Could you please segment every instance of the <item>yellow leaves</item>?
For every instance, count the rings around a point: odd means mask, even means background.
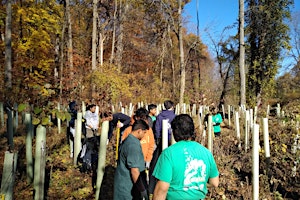
[[[287,149],[287,145],[283,144],[282,145],[281,149],[283,153],[286,153]]]
[[[42,120],[41,124],[44,126],[48,125],[52,125],[52,123],[49,119],[48,117],[43,117]]]
[[[33,116],[32,123],[33,125],[37,125],[41,122],[40,121],[38,118],[34,117]]]

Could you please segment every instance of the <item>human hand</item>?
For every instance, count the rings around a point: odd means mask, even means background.
[[[124,126],[124,124],[120,122],[118,122],[117,125],[118,128],[120,128]]]
[[[146,162],[146,167],[148,170],[150,166],[150,162]]]

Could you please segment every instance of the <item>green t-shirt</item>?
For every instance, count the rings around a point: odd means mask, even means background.
[[[130,171],[131,168],[139,168],[140,172],[145,170],[145,165],[141,147],[140,142],[137,138],[130,134],[129,134],[120,147],[119,159],[118,160],[114,178],[114,200],[132,199],[131,192],[133,185],[133,184]]]
[[[156,121],[156,116],[150,116],[152,120],[152,122]]]
[[[194,141],[179,141],[166,149],[162,152],[159,158],[155,168],[153,174],[156,178],[162,181],[169,183],[170,185],[167,195],[167,199],[174,200],[197,200],[205,198],[207,191],[207,182],[209,178],[216,178],[219,174],[214,158],[210,151],[200,144]]]
[[[218,124],[222,123],[222,117],[220,113],[216,113],[218,114],[212,116],[212,120],[213,124],[217,124],[218,122]],[[215,133],[221,132],[221,128],[220,125],[215,125],[213,126],[214,132]]]

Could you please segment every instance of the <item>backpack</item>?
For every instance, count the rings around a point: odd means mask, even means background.
[[[80,172],[85,173],[91,172],[96,169],[97,169],[98,160],[98,156],[99,142],[96,136],[91,138],[87,138],[83,141],[83,145],[78,157],[77,161],[79,165]]]

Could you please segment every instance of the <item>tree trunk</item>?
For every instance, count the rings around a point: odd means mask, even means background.
[[[98,64],[100,64],[100,66],[103,66],[103,59],[104,43],[105,38],[104,33],[104,28],[107,24],[108,22],[106,21],[105,23],[101,23],[101,19],[100,21],[99,16],[98,14],[98,39],[99,37],[98,44],[99,42],[98,49]],[[100,70],[102,70],[101,68]]]
[[[99,66],[103,66],[103,57],[104,43],[105,37],[103,37],[103,33],[99,32],[99,46],[98,50],[99,48],[98,57],[98,63],[101,65]]]
[[[64,53],[65,37],[65,33],[66,25],[67,21],[66,16],[65,16],[63,24],[61,37],[60,48],[60,56],[59,60],[60,64],[59,74],[60,80],[59,86],[60,88],[60,96],[59,94],[60,99],[60,103],[62,103],[62,96],[63,80],[63,76],[64,72],[63,74],[64,66]]]
[[[239,0],[239,59],[240,77],[240,105],[246,105],[246,89],[245,70],[245,52],[244,33],[244,0]]]
[[[113,26],[112,41],[111,53],[110,60],[110,64],[112,64],[114,60],[115,42],[115,38],[116,26],[116,22],[117,6],[117,0],[115,0],[114,3],[115,7],[114,5],[114,11]]]
[[[70,0],[66,0],[66,14],[68,25],[68,53],[68,57],[70,72],[70,80],[73,80],[74,71],[73,66],[73,54],[72,33],[72,25],[71,21],[70,4]]]
[[[172,80],[173,96],[175,96],[176,92],[176,85],[175,72],[175,68],[173,56],[172,50],[170,53],[171,64],[172,70]],[[170,25],[168,25],[168,33],[169,41],[170,49],[173,49],[173,44],[170,32],[171,32],[170,29]]]
[[[128,6],[126,1],[124,7],[122,7],[122,3],[120,0],[119,17],[119,21],[118,19],[119,25],[119,33],[117,43],[116,60],[116,64],[118,68],[119,72],[121,72],[122,58],[122,57],[124,46],[123,42],[124,32],[123,28],[124,24],[123,24],[126,19],[127,8]],[[123,11],[125,12],[122,12]]]
[[[98,0],[93,0],[93,22],[92,39],[92,70],[96,70],[97,66],[97,51],[96,53],[97,45],[97,17],[98,19],[97,6]]]
[[[180,97],[179,101],[180,105],[182,105],[184,100],[185,84],[185,69],[184,56],[183,45],[182,26],[181,5],[181,0],[178,0],[178,16],[179,24],[178,29],[179,33],[178,35],[179,39],[179,43],[180,59],[180,93]]]
[[[11,91],[12,87],[12,45],[11,47],[12,40],[11,36],[12,22],[12,9],[11,0],[7,0],[6,5],[6,17],[5,36],[5,81],[6,89],[7,91]]]

